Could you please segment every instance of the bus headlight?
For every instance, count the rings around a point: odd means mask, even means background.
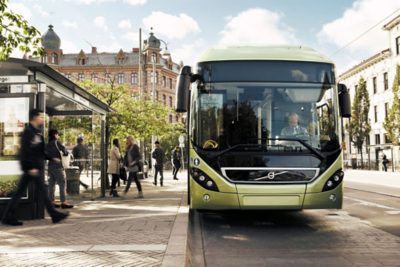
[[[323,188],[323,191],[328,191],[333,189],[337,187],[342,181],[344,176],[344,172],[342,170],[338,170],[338,171],[333,174],[335,175],[333,175],[328,179]]]
[[[219,190],[215,182],[206,174],[199,169],[197,168],[191,168],[190,171],[190,173],[193,179],[200,185],[204,188],[208,190],[216,191],[220,191]]]

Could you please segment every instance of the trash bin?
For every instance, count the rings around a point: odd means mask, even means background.
[[[352,158],[351,161],[352,169],[357,169],[357,159],[356,158]]]
[[[67,186],[66,187],[66,192],[70,195],[79,195],[80,191],[80,174],[79,167],[75,166],[71,166],[71,167],[65,169],[66,175]]]

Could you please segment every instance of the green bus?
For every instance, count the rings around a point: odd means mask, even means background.
[[[188,168],[188,199],[191,209],[210,210],[241,209],[338,209],[342,208],[343,188],[341,117],[350,117],[350,99],[347,87],[336,83],[334,62],[310,48],[290,46],[270,46],[256,47],[243,47],[224,47],[208,49],[199,59],[194,73],[189,65],[182,68],[178,77],[176,92],[176,112],[187,112],[188,147],[189,151]]]

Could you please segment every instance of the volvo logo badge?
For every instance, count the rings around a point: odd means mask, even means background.
[[[268,179],[273,180],[275,177],[275,172],[269,172],[267,175],[267,177]]]

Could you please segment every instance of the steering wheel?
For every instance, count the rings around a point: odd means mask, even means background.
[[[204,148],[202,149],[217,149],[219,145],[219,144],[214,140],[208,139],[210,140],[207,140],[204,142],[202,147]]]

